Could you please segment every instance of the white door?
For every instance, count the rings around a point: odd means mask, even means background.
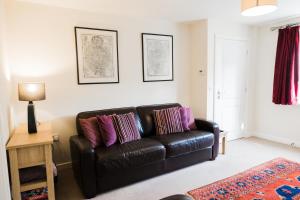
[[[228,138],[231,140],[243,137],[243,134],[245,126],[245,104],[247,88],[246,87],[247,82],[246,79],[246,72],[248,60],[248,55],[247,40],[242,40],[220,37],[215,37],[215,76],[214,99],[214,119],[219,125],[221,129],[229,132]]]

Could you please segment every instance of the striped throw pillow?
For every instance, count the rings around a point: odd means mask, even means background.
[[[154,110],[154,118],[156,129],[156,133],[157,135],[161,135],[173,133],[184,132],[184,128],[183,130],[181,119],[180,112],[178,107],[173,107],[175,108],[171,108],[159,110]]]
[[[134,113],[130,112],[132,113],[116,115],[112,115],[114,125],[119,141],[121,144],[132,141],[137,140],[141,138],[136,124],[135,121]]]

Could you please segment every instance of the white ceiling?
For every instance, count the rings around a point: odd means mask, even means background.
[[[155,18],[173,21],[188,21],[207,18],[211,18],[229,20],[249,24],[259,24],[268,22],[283,18],[286,18],[300,15],[300,0],[279,0],[279,9],[275,12],[264,16],[256,17],[244,17],[240,15],[240,0],[20,0],[30,2],[69,8],[77,9],[94,12],[100,12],[105,14],[122,15],[147,18]]]

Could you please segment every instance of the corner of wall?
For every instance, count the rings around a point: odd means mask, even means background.
[[[10,134],[8,124],[8,109],[10,97],[10,72],[6,60],[6,36],[6,13],[5,4],[4,0],[0,0],[0,58],[0,89],[1,93],[0,104],[0,178],[0,199],[11,199],[10,188],[9,184],[8,169],[6,151],[6,143],[8,139]]]
[[[192,84],[191,89],[192,98],[191,101],[191,106],[194,111],[196,117],[206,118],[207,112],[206,107],[207,109],[207,101],[206,97],[207,91],[206,92],[207,85],[206,87],[207,79],[207,34],[208,36],[207,29],[207,19],[202,19],[204,20],[199,20],[190,22],[191,47],[191,64],[192,62],[191,80]]]

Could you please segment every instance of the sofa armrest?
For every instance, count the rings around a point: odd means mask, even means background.
[[[219,125],[217,123],[201,119],[195,119],[195,122],[198,130],[201,130],[208,131],[214,134],[214,140],[213,151],[212,160],[214,160],[217,156],[219,152],[219,133],[220,135]]]
[[[91,146],[88,140],[82,136],[79,136],[75,135],[77,136],[72,136],[70,139],[70,148],[71,152],[72,164],[74,175],[86,199],[87,198],[91,198],[97,195],[96,176],[95,151]]]

